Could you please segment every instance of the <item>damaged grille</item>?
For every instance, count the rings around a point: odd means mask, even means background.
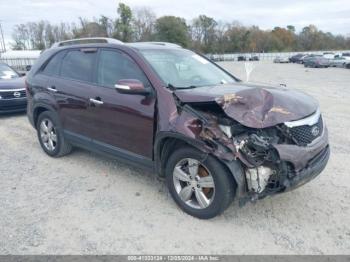
[[[305,146],[309,144],[318,137],[322,135],[323,131],[323,123],[322,116],[320,116],[318,122],[315,124],[311,126],[307,125],[298,126],[291,128],[289,128],[289,132],[292,137],[298,145]]]

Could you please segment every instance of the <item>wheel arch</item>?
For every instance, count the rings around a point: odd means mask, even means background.
[[[156,137],[154,153],[155,167],[158,176],[163,177],[165,176],[165,165],[172,152],[178,148],[182,146],[189,146],[193,147],[197,149],[205,154],[209,154],[213,157],[217,159],[227,171],[231,174],[230,178],[233,184],[236,188],[235,193],[236,193],[236,197],[240,198],[246,194],[246,185],[244,171],[243,167],[239,160],[227,161],[220,159],[206,150],[204,142],[193,139],[180,134],[169,132],[163,132]]]
[[[189,146],[193,147],[197,149],[205,154],[210,154],[210,152],[205,148],[206,144],[201,141],[187,137],[181,134],[170,132],[162,132],[158,134],[155,140],[154,153],[155,168],[158,175],[164,177],[165,164],[173,151],[182,146]],[[226,161],[218,158],[214,155],[210,155],[215,158],[222,164],[225,169],[227,169],[232,176],[231,177],[236,186],[236,196],[241,196],[245,194],[245,190],[246,186],[245,177],[243,167],[239,160],[231,161]]]
[[[172,132],[159,132],[155,140],[154,147],[154,159],[156,171],[159,176],[164,176],[164,165],[169,157],[173,151],[182,146],[191,146],[195,148],[204,153],[208,153],[205,147],[205,143],[201,141],[184,136],[184,135]]]
[[[34,106],[33,113],[33,121],[34,127],[36,127],[38,119],[40,114],[46,111],[49,111],[53,113],[56,113],[56,111],[52,106],[40,103]]]

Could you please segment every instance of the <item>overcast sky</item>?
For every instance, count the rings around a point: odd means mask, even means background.
[[[240,22],[245,25],[257,25],[263,29],[271,29],[276,26],[283,27],[290,24],[295,25],[298,30],[307,25],[314,24],[320,29],[324,31],[329,31],[337,34],[350,35],[350,0],[292,0],[288,1],[278,0],[189,0],[177,0],[173,1],[159,0],[125,0],[121,1],[134,8],[141,7],[150,7],[158,16],[165,15],[171,15],[180,16],[190,20],[200,14],[205,14],[219,20],[229,22],[235,20]],[[116,17],[117,0],[0,0],[0,18],[3,28],[6,40],[11,40],[12,29],[15,24],[24,23],[31,21],[47,20],[53,23],[66,22],[76,22],[79,16],[89,18],[98,17],[102,14],[113,18]]]

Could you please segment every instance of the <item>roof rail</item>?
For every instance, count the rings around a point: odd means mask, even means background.
[[[135,42],[131,43],[128,43],[131,45],[146,44],[156,45],[165,46],[180,48],[183,48],[180,45],[168,42]]]
[[[111,38],[97,37],[92,37],[88,38],[82,38],[67,40],[54,43],[50,48],[67,46],[83,44],[102,43],[121,44],[125,44],[121,41],[116,39]]]

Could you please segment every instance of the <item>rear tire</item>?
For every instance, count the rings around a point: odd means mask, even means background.
[[[191,147],[185,147],[177,150],[169,157],[165,169],[166,180],[168,188],[173,198],[182,210],[192,216],[202,219],[210,219],[222,213],[230,204],[234,198],[236,186],[232,175],[217,159],[210,155],[207,156],[198,150]]]
[[[62,128],[57,117],[54,113],[49,111],[45,111],[39,115],[36,127],[37,131],[37,135],[41,146],[45,153],[52,157],[61,157],[68,154],[72,151],[72,146],[68,143],[64,137]]]

